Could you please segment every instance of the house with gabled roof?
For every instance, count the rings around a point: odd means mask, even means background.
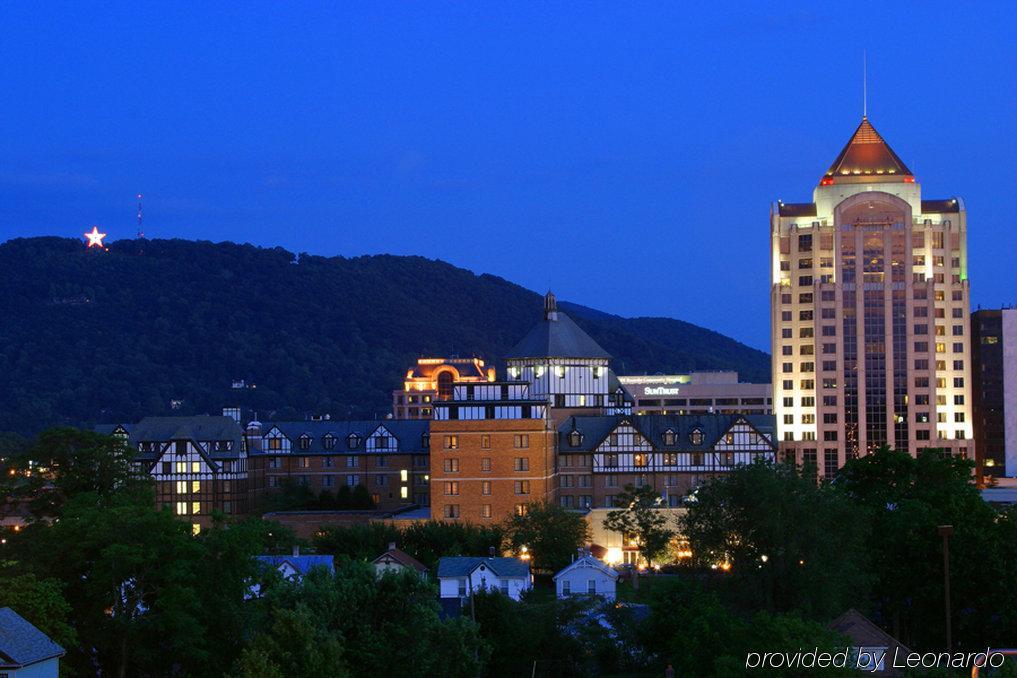
[[[59,661],[66,651],[37,628],[9,607],[2,607],[0,611],[0,675],[9,678],[59,678]]]
[[[376,573],[379,577],[387,573],[397,573],[407,571],[412,572],[423,579],[428,578],[428,568],[417,560],[402,550],[398,549],[395,542],[391,542],[387,550],[372,561]]]
[[[553,576],[555,584],[557,598],[567,598],[577,596],[600,596],[606,600],[613,601],[616,595],[616,584],[619,577],[618,572],[587,552],[584,553]]]
[[[440,598],[466,600],[472,592],[483,591],[499,592],[518,601],[524,592],[532,589],[532,577],[528,562],[514,557],[489,557],[442,557],[439,561],[437,572],[439,584]]]

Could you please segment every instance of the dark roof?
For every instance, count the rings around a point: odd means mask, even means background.
[[[398,548],[391,548],[371,562],[376,563],[386,557],[388,557],[407,567],[411,568],[419,572],[427,572],[428,568],[411,556]]]
[[[530,572],[528,563],[516,558],[506,557],[442,557],[438,562],[437,577],[462,577],[468,575],[482,564],[487,566],[496,576],[505,577],[529,577]]]
[[[297,555],[281,556],[264,555],[260,556],[255,556],[257,560],[273,568],[281,567],[284,563],[288,563],[302,575],[306,575],[313,569],[317,567],[322,567],[330,572],[334,572],[334,557],[331,555]]]
[[[10,666],[23,667],[56,657],[62,656],[65,652],[63,648],[51,640],[48,636],[8,607],[2,607],[0,611],[0,666]]]
[[[817,208],[815,203],[786,203],[780,202],[778,204],[780,216],[797,217],[813,217],[817,216]]]
[[[921,210],[923,214],[946,213],[959,213],[960,209],[960,202],[956,199],[942,199],[938,200],[921,200]]]
[[[900,648],[903,654],[911,653],[908,648],[880,628],[874,623],[855,609],[850,609],[828,625],[830,629],[847,636],[855,646],[864,647],[875,647]]]
[[[99,433],[112,434],[119,428],[127,432],[129,444],[136,449],[143,442],[158,442],[162,443],[179,440],[188,440],[196,443],[224,441],[233,442],[229,450],[217,449],[213,446],[203,452],[211,459],[234,459],[239,457],[243,447],[243,430],[239,423],[231,417],[223,416],[197,415],[193,416],[158,416],[146,417],[136,424],[98,425],[94,430]],[[156,452],[145,452],[138,455],[138,459],[150,459],[161,454],[161,450]]]
[[[527,335],[503,357],[511,359],[553,357],[562,358],[611,358],[610,354],[582,329],[564,312],[557,310],[556,299],[550,291],[545,297],[544,319],[530,330]]]
[[[361,452],[365,450],[364,441],[382,425],[397,440],[400,453],[426,452],[423,436],[429,432],[430,420],[386,419],[384,420],[337,420],[278,422],[266,422],[262,424],[263,436],[276,427],[294,446],[303,435],[309,436],[309,449],[296,451],[309,454],[336,454],[348,452]],[[323,439],[329,434],[336,438],[335,446],[330,449],[325,449]],[[359,439],[357,448],[350,448],[350,434],[355,434]],[[260,452],[267,453],[267,449]]]
[[[709,414],[660,415],[648,414],[635,416],[627,415],[575,416],[567,419],[558,426],[559,452],[564,453],[594,451],[619,424],[628,422],[647,439],[654,449],[672,451],[702,451],[711,449],[732,426],[740,420],[744,420],[761,434],[769,436],[772,446],[776,419],[771,415]],[[577,429],[583,436],[579,446],[575,447],[570,444],[570,433]],[[702,445],[694,445],[689,436],[696,428],[703,433]],[[675,433],[675,443],[670,445],[665,444],[664,434],[669,430]]]
[[[826,177],[859,176],[880,175],[886,177],[899,177],[902,182],[906,176],[914,176],[903,162],[876,131],[867,118],[863,117],[861,122],[848,142],[825,174]]]

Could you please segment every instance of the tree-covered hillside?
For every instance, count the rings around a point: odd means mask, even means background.
[[[481,275],[424,257],[378,256],[328,258],[235,244],[166,240],[114,242],[106,251],[85,248],[79,240],[55,238],[13,239],[0,247],[0,429],[32,432],[57,423],[84,424],[168,413],[174,400],[180,414],[210,412],[231,404],[253,408],[263,416],[300,416],[311,411],[341,417],[382,415],[389,407],[391,390],[417,356],[478,355],[493,363],[541,317],[540,295],[495,276]],[[626,319],[566,303],[563,307],[613,355],[619,373],[650,373],[707,369],[736,369],[748,380],[769,380],[769,356],[723,336],[681,321],[661,318]],[[230,389],[234,379],[241,379],[257,388]]]

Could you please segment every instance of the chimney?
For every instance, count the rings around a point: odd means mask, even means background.
[[[556,299],[554,294],[549,290],[545,296],[544,301],[544,316],[546,321],[556,321],[558,320]]]
[[[298,545],[294,545],[292,550],[292,554],[295,558],[300,556],[300,546]]]
[[[244,434],[248,452],[262,452],[261,422],[253,420],[247,424]]]
[[[389,542],[388,549],[389,551],[393,551],[396,550],[396,542],[392,541],[394,542]]]

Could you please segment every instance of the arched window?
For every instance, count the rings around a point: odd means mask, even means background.
[[[324,435],[322,441],[324,449],[330,450],[335,447],[336,439],[331,433]]]
[[[347,438],[347,445],[349,449],[357,449],[360,443],[360,437],[355,433],[351,433]]]
[[[702,430],[697,427],[692,430],[689,435],[689,439],[691,444],[697,446],[702,445],[704,441],[704,434]]]
[[[576,430],[572,430],[569,435],[569,445],[572,447],[579,447],[582,443],[583,435],[580,431]]]
[[[665,445],[670,446],[674,446],[676,442],[676,434],[674,430],[669,428],[663,434],[663,440]]]
[[[437,378],[437,383],[438,399],[443,400],[448,400],[452,398],[453,394],[453,376],[451,372],[447,371],[442,371]]]
[[[306,434],[302,434],[299,439],[299,448],[302,450],[307,450],[310,448],[310,444],[311,438]]]

